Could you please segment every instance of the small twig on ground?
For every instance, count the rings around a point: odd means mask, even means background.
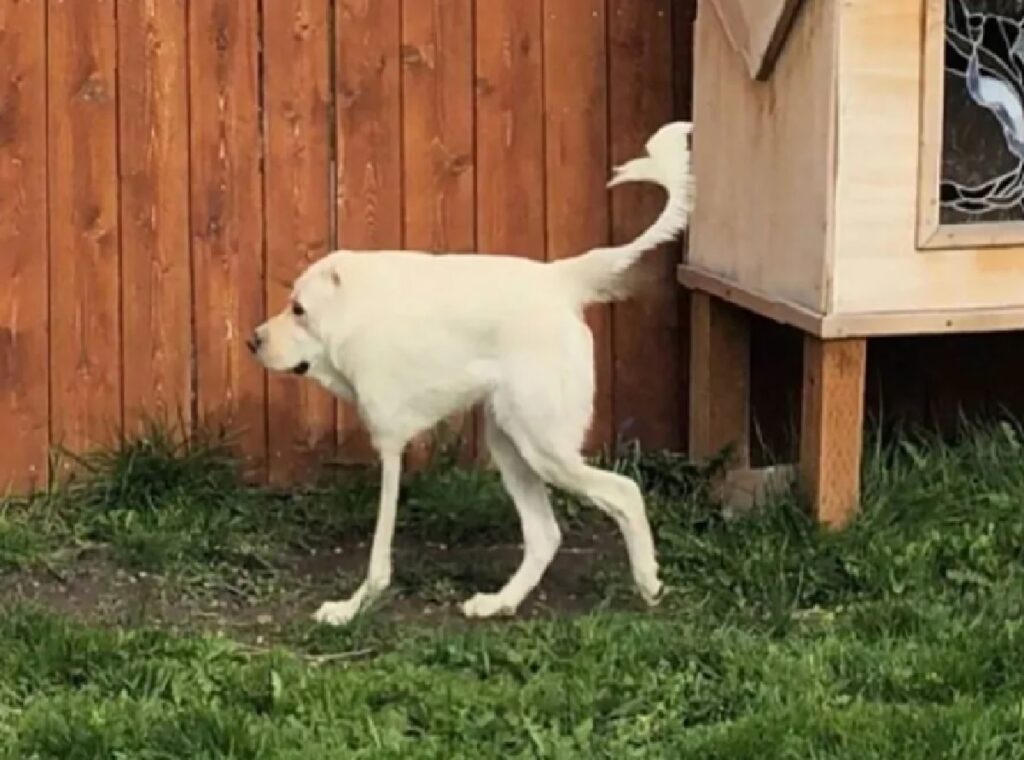
[[[327,653],[315,655],[311,654],[296,653],[296,655],[305,662],[313,666],[320,666],[336,662],[346,662],[365,658],[376,653],[376,649],[370,648],[332,653]],[[271,653],[271,648],[249,644],[237,643],[237,649],[247,655],[267,655]]]
[[[375,653],[374,648],[363,648],[365,649],[334,653],[330,653],[319,655],[302,655],[303,659],[311,665],[318,666],[340,661],[350,661],[365,658]]]
[[[41,563],[42,568],[57,581],[63,585],[66,585],[68,580],[67,576],[60,572],[51,562],[43,560]]]

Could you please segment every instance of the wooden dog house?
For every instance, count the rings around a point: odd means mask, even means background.
[[[729,443],[740,444],[734,482],[759,482],[742,457],[748,436],[749,349],[746,310],[798,327],[805,335],[800,471],[818,518],[829,525],[844,524],[858,504],[866,339],[873,336],[1024,329],[1024,4],[1005,0],[709,0],[699,5],[695,47],[694,162],[698,189],[687,260],[679,271],[680,282],[693,289],[690,446],[695,455],[710,454]]]

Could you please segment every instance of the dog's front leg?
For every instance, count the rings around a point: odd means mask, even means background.
[[[364,608],[373,602],[390,585],[392,568],[391,553],[395,526],[401,467],[401,452],[382,454],[382,473],[379,510],[371,550],[368,573],[366,579],[348,600],[333,602],[325,602],[315,614],[313,618],[319,622],[334,625],[343,625],[349,622]]]

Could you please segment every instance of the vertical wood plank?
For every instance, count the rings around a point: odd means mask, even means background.
[[[49,412],[47,211],[46,8],[45,0],[0,0],[0,193],[0,427],[8,442],[0,448],[0,494],[10,489],[21,493],[44,484],[47,478],[48,416]]]
[[[195,311],[197,395],[200,424],[227,428],[235,435],[248,472],[262,476],[266,463],[265,377],[261,367],[249,356],[244,346],[245,337],[264,318],[264,272],[258,76],[258,3],[233,0],[194,0],[189,4],[192,233]]]
[[[189,426],[191,421],[191,279],[189,249],[188,73],[185,4],[179,0],[145,3],[134,0],[118,0],[119,138],[124,352],[123,375],[126,430],[136,432],[147,418]]]
[[[477,247],[481,253],[508,254],[546,260],[546,205],[544,195],[544,172],[543,21],[541,0],[493,0],[477,4],[475,24],[477,189],[476,206]],[[482,421],[478,413],[475,417],[478,441],[481,437]]]
[[[477,96],[476,124],[477,144],[477,212],[478,246],[482,252],[510,254],[545,259],[544,132],[542,6],[540,0],[493,0],[477,5],[476,34]]]
[[[674,244],[648,254],[640,269],[645,285],[632,301],[616,305],[613,310],[614,380],[614,402],[617,433],[626,437],[639,439],[649,448],[679,448],[682,429],[683,374],[680,360],[679,297],[674,271],[679,255],[679,246]],[[609,0],[609,65],[610,133],[612,162],[618,164],[641,153],[646,140],[661,126],[673,118],[673,68],[670,0]],[[653,222],[665,202],[662,190],[652,187],[629,186],[616,190],[611,199],[613,238],[616,243],[629,240]],[[656,369],[652,369],[651,357],[658,357]]]
[[[609,176],[608,156],[607,83],[607,34],[605,0],[565,0],[545,5],[543,57],[544,65],[547,231],[547,251],[550,259],[570,257],[608,242],[609,220],[608,195],[604,188]],[[596,378],[594,417],[587,445],[590,451],[613,443],[611,308],[597,305],[587,315],[593,336]]]
[[[673,55],[673,74],[675,115],[677,119],[690,120],[693,113],[694,59],[695,26],[699,0],[675,0],[671,7],[673,37],[672,41]]]
[[[695,24],[699,0],[674,0],[672,7],[672,26],[674,109],[676,119],[692,120],[693,110]],[[693,366],[690,351],[690,338],[692,330],[690,322],[692,309],[690,291],[677,285],[679,323],[677,348],[680,371],[680,406],[678,422],[683,432],[689,429],[692,410],[691,375],[689,368]],[[682,259],[687,258],[690,242],[689,236],[685,231],[682,237]]]
[[[471,0],[404,0],[402,11],[402,48],[404,224],[404,245],[408,248],[441,252],[469,252],[475,248],[474,97],[473,68],[473,4]],[[449,428],[462,439],[462,461],[470,461],[474,450],[472,415],[459,415],[448,421]],[[409,458],[414,466],[424,464],[429,454],[429,436],[413,445]]]
[[[864,401],[867,343],[864,339],[826,341],[807,335],[805,339],[802,419],[801,426],[801,473],[815,517],[820,523],[831,528],[841,528],[851,520],[859,507],[860,469],[863,441]]]
[[[122,408],[117,157],[116,69],[116,37],[114,0],[51,0],[48,13],[49,173],[51,340],[50,344],[52,435],[54,442],[79,451],[113,443],[121,428]]]
[[[697,460],[715,457],[726,447],[733,447],[733,458],[729,465],[731,469],[742,469],[749,465],[750,375],[750,335],[748,317],[741,310],[704,293],[696,292],[691,295],[690,385],[689,455]]]
[[[408,247],[441,252],[471,252],[474,246],[473,33],[473,8],[471,0],[404,0],[402,25],[404,180],[404,209],[405,243]]]
[[[356,249],[393,249],[402,247],[402,138],[400,50],[400,0],[337,0],[335,33],[337,166],[337,236],[340,247]],[[367,461],[374,455],[352,406],[343,405],[339,410],[339,456],[344,461]]]
[[[267,298],[269,314],[286,307],[294,279],[308,264],[326,254],[330,239],[330,136],[328,107],[330,95],[328,0],[276,0],[264,4],[263,26],[265,58],[264,90],[266,163],[265,172],[267,259]],[[272,483],[293,482],[311,472],[315,465],[333,452],[336,434],[335,400],[315,382],[272,374],[268,379],[268,415],[269,478]]]

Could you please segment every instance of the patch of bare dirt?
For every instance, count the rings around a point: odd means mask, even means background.
[[[357,586],[366,568],[369,544],[361,542],[326,553],[296,554],[280,558],[275,571],[257,574],[222,569],[195,577],[168,577],[120,568],[103,550],[93,550],[55,568],[37,568],[0,575],[0,600],[6,603],[30,603],[51,611],[93,623],[119,625],[151,625],[173,629],[221,632],[259,643],[276,639],[287,626],[306,621],[324,600],[344,598]],[[393,589],[373,613],[397,622],[460,621],[459,603],[478,591],[496,591],[516,569],[521,557],[520,545],[460,546],[403,543],[395,546]],[[628,579],[625,551],[618,534],[597,533],[567,540],[542,583],[519,610],[518,619],[575,615],[590,611],[607,599],[611,585]]]

